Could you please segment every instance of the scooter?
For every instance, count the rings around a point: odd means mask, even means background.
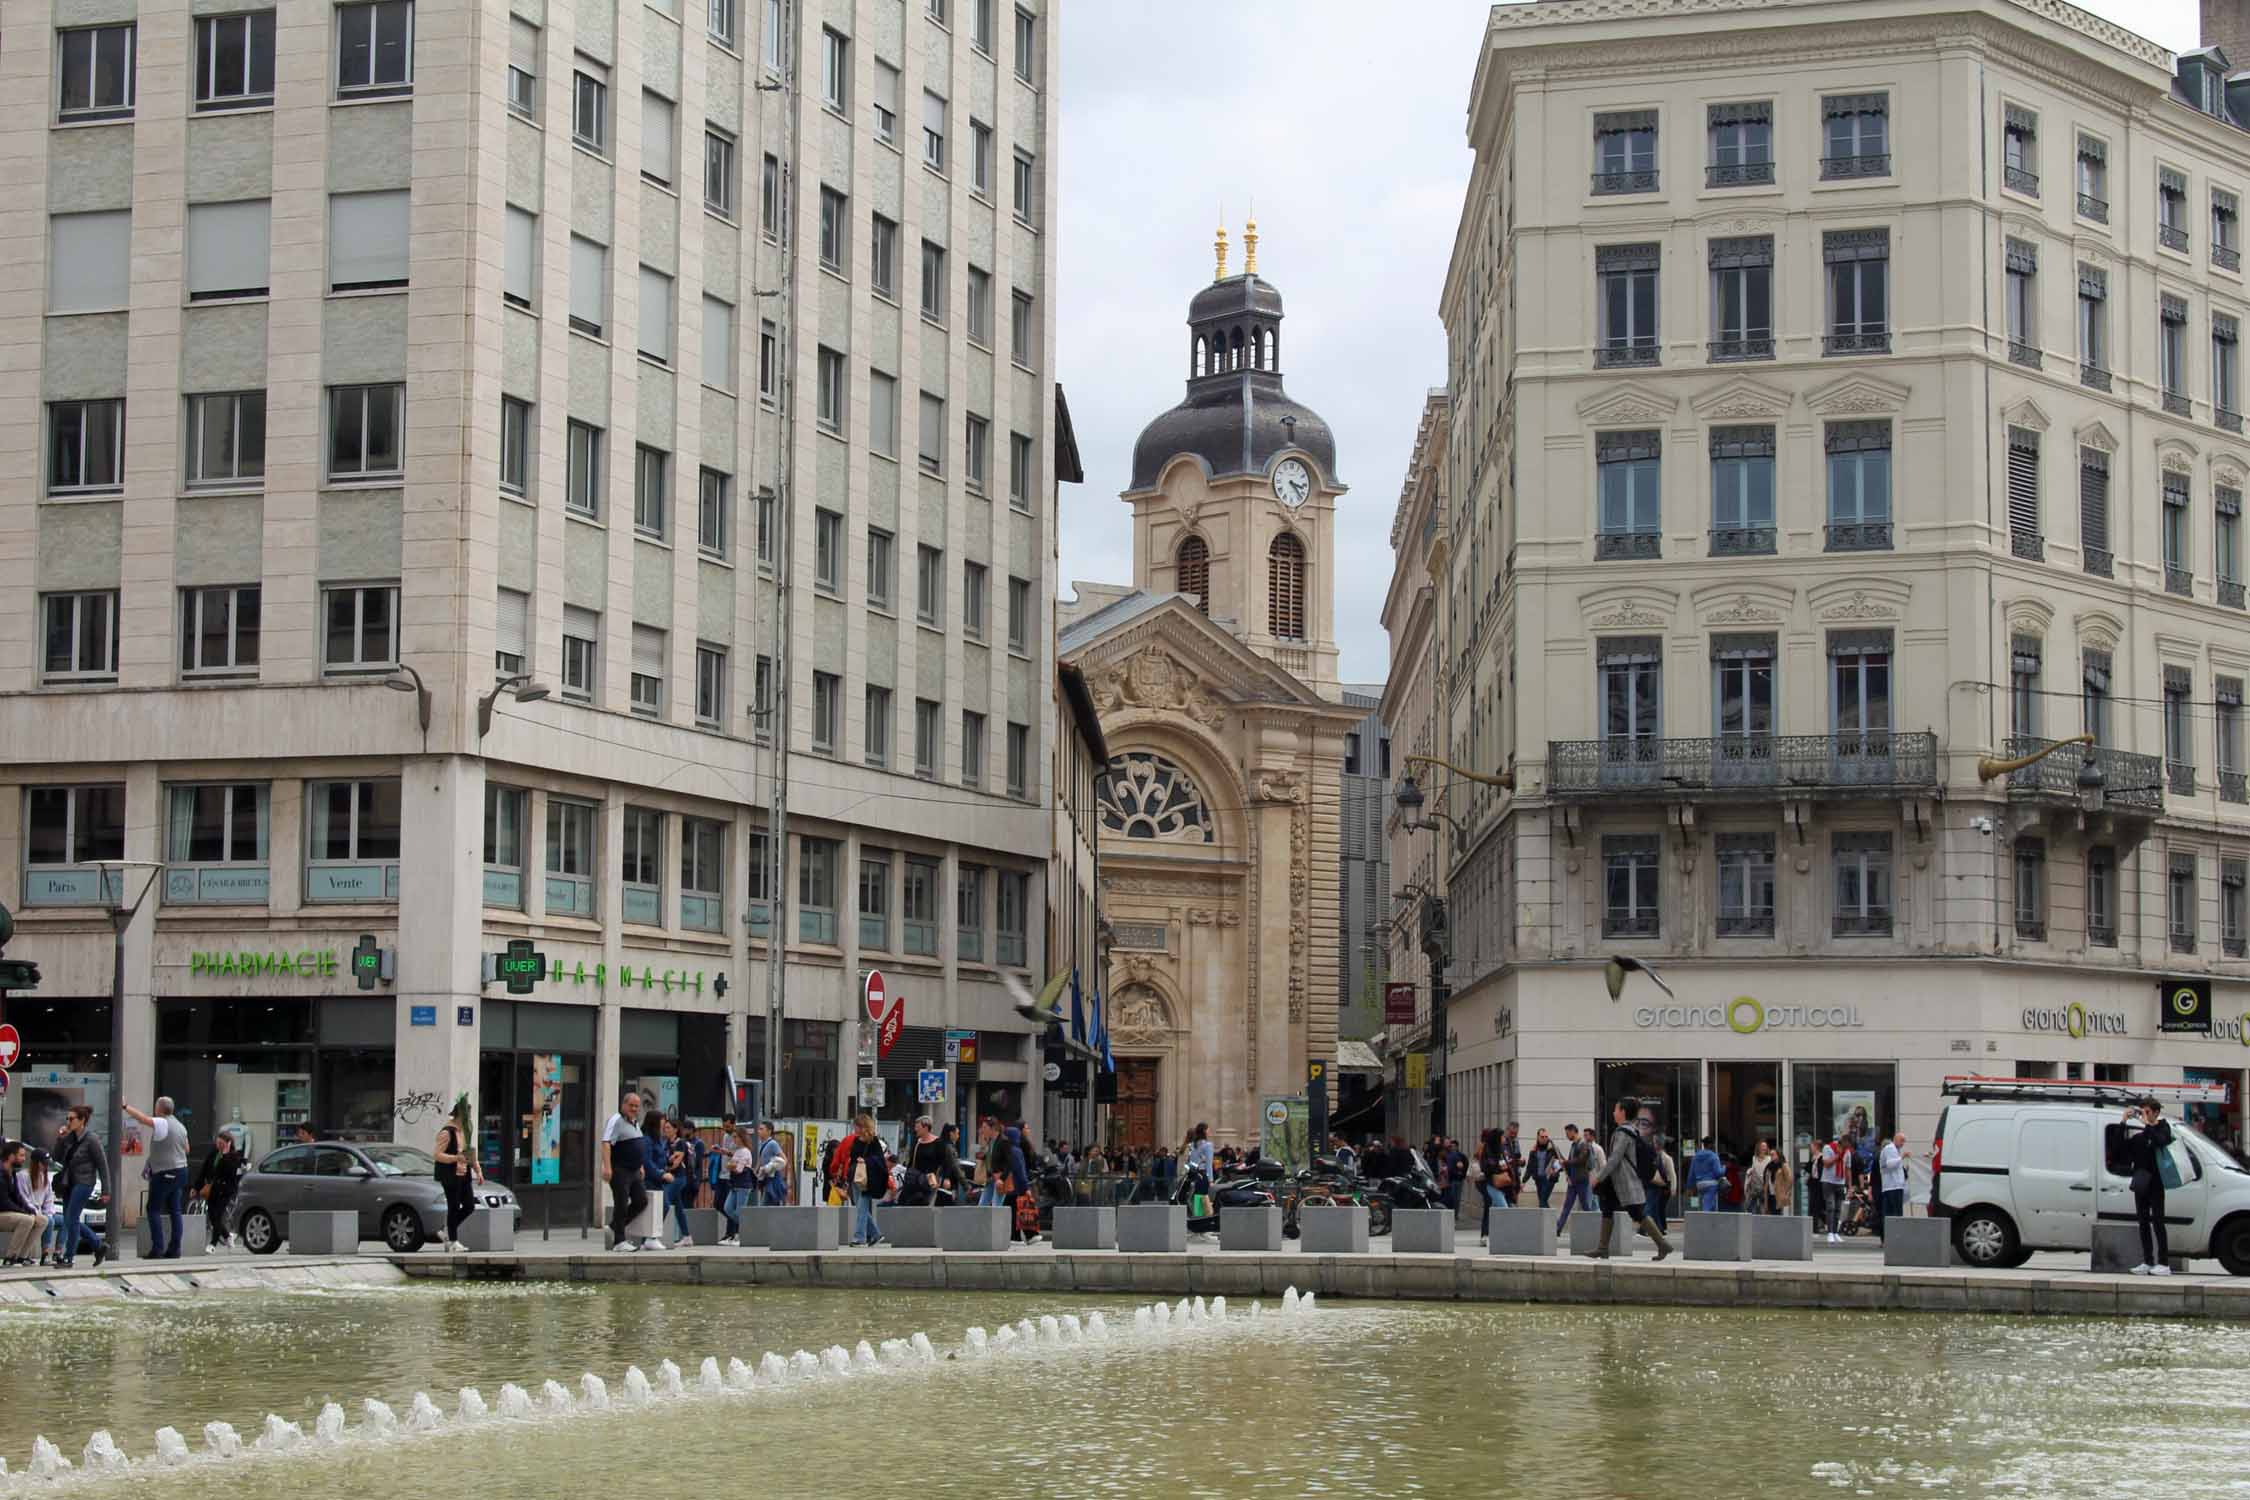
[[[1218,1233],[1221,1208],[1272,1207],[1277,1203],[1276,1194],[1263,1184],[1287,1175],[1274,1163],[1270,1173],[1230,1179],[1213,1187],[1200,1169],[1190,1169],[1183,1173],[1170,1201],[1174,1204],[1191,1207],[1186,1229],[1192,1234]],[[1192,1212],[1192,1200],[1199,1194],[1206,1196],[1209,1213],[1199,1216]]]

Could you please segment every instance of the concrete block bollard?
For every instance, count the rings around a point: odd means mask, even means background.
[[[875,1208],[877,1224],[884,1240],[897,1248],[937,1248],[939,1243],[937,1215],[942,1211],[935,1206],[884,1204]]]
[[[1883,1264],[1887,1267],[1946,1267],[1955,1264],[1950,1220],[1941,1218],[1888,1217],[1883,1223]]]
[[[1691,1261],[1714,1261],[1745,1262],[1752,1259],[1751,1246],[1753,1216],[1739,1213],[1691,1211],[1684,1216],[1682,1233],[1684,1257]]]
[[[470,1251],[487,1252],[513,1252],[518,1213],[512,1209],[496,1209],[479,1207],[461,1225],[461,1241]]]
[[[2129,1273],[2142,1262],[2142,1249],[2137,1223],[2096,1223],[2092,1233],[2090,1269],[2098,1273]],[[2169,1258],[2171,1268],[2175,1274],[2187,1271],[2187,1257],[2173,1251]]]
[[[177,1252],[179,1259],[204,1255],[208,1249],[209,1217],[202,1214],[183,1215],[182,1221],[181,1244]],[[151,1221],[145,1210],[136,1230],[138,1256],[144,1260],[151,1258]],[[167,1221],[166,1232],[171,1232]]]
[[[1490,1211],[1487,1254],[1496,1255],[1523,1255],[1551,1257],[1555,1253],[1557,1241],[1554,1220],[1545,1210],[1537,1208],[1512,1208],[1495,1205]]]
[[[1181,1205],[1159,1204],[1121,1205],[1116,1211],[1117,1247],[1121,1252],[1144,1253],[1183,1253],[1186,1246],[1186,1208]]]
[[[1457,1227],[1453,1212],[1441,1209],[1393,1209],[1391,1246],[1395,1253],[1421,1253],[1454,1254],[1456,1245]]]
[[[360,1239],[359,1217],[356,1211],[299,1211],[286,1214],[285,1231],[290,1253],[302,1255],[357,1255]]]
[[[1220,1208],[1220,1247],[1222,1251],[1279,1252],[1283,1247],[1283,1214],[1279,1206],[1234,1208]]]
[[[780,1211],[780,1206],[746,1202],[740,1213],[741,1231],[738,1237],[739,1244],[744,1247],[767,1247],[770,1243],[772,1215]]]
[[[1367,1253],[1369,1237],[1368,1210],[1362,1204],[1301,1207],[1298,1218],[1302,1250],[1307,1253],[1324,1254]]]
[[[938,1246],[946,1251],[966,1251],[985,1252],[1006,1251],[1009,1247],[1013,1221],[1012,1209],[1002,1206],[981,1208],[972,1206],[953,1206],[936,1210]]]
[[[1810,1216],[1792,1215],[1751,1215],[1751,1258],[1758,1260],[1809,1261],[1812,1257],[1812,1229]]]
[[[724,1215],[718,1209],[704,1209],[692,1208],[687,1211],[689,1229],[688,1242],[697,1247],[716,1246],[726,1232]]]
[[[1119,1247],[1118,1209],[1112,1207],[1058,1206],[1053,1211],[1051,1241],[1057,1250],[1113,1250]]]
[[[782,1206],[763,1210],[770,1247],[777,1251],[834,1251],[840,1244],[838,1219],[832,1210],[824,1206]]]

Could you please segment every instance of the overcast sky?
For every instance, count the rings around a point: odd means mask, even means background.
[[[1468,93],[1489,7],[1474,0],[1413,0],[1413,24],[1369,25],[1367,0],[1076,0],[1062,6],[1059,377],[1066,388],[1087,478],[1061,500],[1061,592],[1077,580],[1132,581],[1130,510],[1116,495],[1127,483],[1132,444],[1143,426],[1182,397],[1186,353],[1185,303],[1213,274],[1211,242],[1223,214],[1237,271],[1242,223],[1256,206],[1262,274],[1286,296],[1285,379],[1291,396],[1318,411],[1334,429],[1343,495],[1338,511],[1337,630],[1345,681],[1380,683],[1389,655],[1379,615],[1391,572],[1389,533],[1425,392],[1445,380],[1445,343],[1436,308],[1472,159],[1464,142]],[[2196,45],[2196,0],[2094,0],[2085,7],[2178,50]]]

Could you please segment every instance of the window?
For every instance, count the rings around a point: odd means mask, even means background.
[[[2174,169],[2160,167],[2158,171],[2158,242],[2164,248],[2185,253],[2189,244],[2187,224],[2187,181],[2184,173]]]
[[[2241,491],[2227,486],[2215,488],[2214,509],[2214,560],[2219,604],[2239,609],[2244,607],[2244,584],[2241,569],[2241,551],[2240,538],[2242,499]]]
[[[120,877],[84,867],[124,859],[124,786],[34,786],[26,794],[25,860],[27,865],[24,895],[26,905],[106,904],[120,896]]]
[[[2082,384],[2105,391],[2111,388],[2106,349],[2106,272],[2081,264],[2078,269],[2078,337]]]
[[[1657,113],[1653,110],[1634,110],[1601,114],[1594,116],[1594,170],[1591,191],[1596,194],[1644,193],[1657,191]]]
[[[1839,832],[1832,835],[1832,853],[1835,881],[1834,937],[1887,936],[1892,932],[1893,910],[1892,887],[1892,836],[1887,832]]]
[[[48,494],[111,492],[122,488],[124,402],[118,399],[56,402],[48,405],[49,435]]]
[[[732,512],[732,475],[703,466],[699,471],[698,506],[698,544],[701,551],[716,558],[729,556]]]
[[[891,532],[870,527],[867,533],[866,581],[867,601],[870,607],[888,611],[892,607],[895,587],[895,538]]]
[[[972,15],[971,32],[972,46],[989,55],[993,51],[994,37],[994,0],[971,0]]]
[[[322,591],[324,626],[324,670],[332,675],[386,671],[398,663],[397,583],[324,587]]]
[[[185,249],[185,283],[190,302],[267,295],[269,277],[270,199],[227,203],[190,204],[187,210]],[[394,194],[363,195],[388,198]],[[399,274],[404,275],[402,255]]]
[[[993,133],[991,127],[973,119],[970,124],[971,142],[971,190],[981,195],[990,195],[993,171]]]
[[[2159,344],[2159,369],[2163,407],[2167,413],[2188,417],[2192,410],[2186,391],[2186,336],[2187,308],[2184,299],[2166,294],[2160,297]]]
[[[1006,759],[1006,795],[1020,800],[1027,798],[1030,772],[1030,729],[1028,725],[1010,722],[1006,727],[1005,755]]]
[[[546,914],[588,918],[595,915],[595,885],[593,877],[597,866],[600,807],[552,796],[547,799],[545,907]]]
[[[46,682],[115,681],[118,660],[117,637],[118,592],[114,591],[45,594],[42,599],[44,653],[41,679]]]
[[[525,827],[528,817],[529,793],[525,790],[487,782],[484,800],[484,869],[482,902],[483,906],[520,910],[523,905],[523,883],[525,859]]]
[[[707,294],[703,299],[701,354],[702,364],[701,380],[704,385],[724,391],[732,391],[735,384],[734,360],[736,345],[735,308],[733,304]]]
[[[945,404],[942,398],[926,391],[920,395],[919,464],[924,471],[933,474],[942,474],[945,439]]]
[[[870,259],[870,281],[872,288],[878,295],[895,300],[896,292],[898,224],[880,214],[871,216]]]
[[[1019,433],[1010,433],[1010,477],[1009,498],[1013,507],[1028,513],[1032,508],[1032,497],[1034,485],[1033,440],[1030,436]]]
[[[1653,835],[1611,835],[1602,838],[1604,880],[1603,935],[1609,938],[1653,938],[1660,934],[1660,838]]]
[[[2162,475],[2162,506],[2161,548],[2166,592],[2185,596],[2192,595],[2192,584],[2188,476],[2176,470],[2165,470]]]
[[[575,65],[572,125],[574,142],[598,153],[606,152],[608,139],[607,122],[607,70],[580,55]]]
[[[826,431],[839,435],[844,433],[848,380],[845,356],[839,351],[823,347],[817,350],[816,414],[819,425]]]
[[[1029,580],[1012,576],[1008,581],[1008,644],[1011,651],[1028,652],[1033,616],[1031,585]]]
[[[1035,167],[1033,157],[1019,151],[1013,156],[1012,209],[1016,218],[1028,224],[1034,221]]]
[[[1773,237],[1765,235],[1714,239],[1710,246],[1713,335],[1708,352],[1713,361],[1772,359],[1775,354],[1772,317]]]
[[[921,249],[921,274],[920,309],[922,317],[942,324],[946,313],[946,254],[944,248],[924,239]]]
[[[938,952],[938,894],[942,872],[941,866],[927,861],[909,859],[904,862],[901,905],[903,950],[907,955],[935,956]]]
[[[985,715],[964,710],[961,720],[962,767],[961,782],[966,787],[981,787],[983,783],[986,756],[985,741]]]
[[[2103,577],[2113,576],[2113,559],[2110,551],[2109,494],[2109,455],[2098,448],[2082,447],[2080,451],[2080,474],[2081,548],[2084,571]]]
[[[784,0],[765,0],[763,25],[761,29],[761,58],[764,68],[777,72],[784,66],[786,41],[784,22]]]
[[[1208,544],[1201,535],[1191,534],[1180,541],[1175,554],[1174,589],[1193,600],[1199,612],[1208,615],[1210,600],[1210,558]]]
[[[413,44],[413,9],[411,0],[377,0],[373,3],[341,4],[336,7],[338,46],[337,89],[339,96],[411,93]]]
[[[2081,135],[2077,139],[2077,211],[2080,216],[2098,222],[2107,223],[2108,205],[2106,179],[2106,144],[2091,136]]]
[[[1021,968],[1026,962],[1027,935],[1030,894],[1030,876],[1024,872],[1004,870],[997,872],[995,914],[995,961],[1002,965]]]
[[[926,166],[940,172],[946,169],[946,120],[947,104],[945,99],[925,90],[923,97],[924,138],[923,147],[923,161]]]
[[[2250,862],[2231,859],[2222,862],[2221,907],[2222,949],[2226,957],[2243,958],[2250,941],[2250,901],[2246,901],[2246,883],[2250,883]]]
[[[1654,558],[1660,553],[1660,433],[1654,430],[1597,433],[1596,446],[1599,522],[1595,545],[1596,558]]]
[[[840,737],[841,701],[841,680],[836,674],[814,671],[813,676],[811,743],[815,753],[835,755]]]
[[[2004,245],[2005,277],[2005,317],[2011,362],[2035,368],[2040,366],[2036,315],[2037,303],[2036,281],[2037,263],[2035,245],[2010,238]]]
[[[510,60],[508,69],[506,102],[510,110],[529,119],[537,120],[540,110],[539,75],[543,46],[540,28],[519,17],[510,16]]]
[[[779,236],[783,212],[782,173],[778,158],[770,153],[762,157],[760,216],[761,231],[769,239],[775,239]]]
[[[942,746],[940,742],[940,705],[933,700],[918,699],[915,706],[914,737],[915,774],[926,779],[937,779],[942,769]]]
[[[2194,756],[2194,734],[2191,724],[2192,672],[2188,666],[2166,663],[2163,668],[2162,729],[2168,776],[2173,792],[2191,797],[2195,794]]]
[[[314,783],[307,785],[308,865],[305,873],[304,899],[309,902],[396,901],[398,893],[401,817],[401,783],[395,779]]]
[[[2240,402],[2240,360],[2238,320],[2230,315],[2214,313],[2212,317],[2211,346],[2211,376],[2214,419],[2217,425],[2229,431],[2239,432],[2243,429]]]
[[[2047,937],[2046,845],[2043,838],[2019,836],[2015,842],[2013,853],[2014,881],[2014,923],[2017,937],[2042,942]]]
[[[1890,173],[1887,93],[1826,96],[1822,101],[1824,124],[1824,152],[1820,174],[1824,180],[1885,176]]]
[[[777,398],[779,378],[779,359],[778,330],[776,324],[770,320],[761,320],[760,333],[758,375],[758,392],[761,399],[769,404]]]
[[[1026,368],[1034,367],[1035,325],[1033,315],[1033,300],[1027,293],[1015,292],[1012,297],[1011,342],[1011,358],[1016,365]]]
[[[875,133],[878,140],[888,145],[896,145],[898,136],[898,115],[900,96],[900,77],[898,68],[879,60],[875,64],[875,86],[872,107]]]
[[[640,302],[638,313],[637,352],[660,364],[669,364],[672,356],[674,315],[673,302],[673,277],[644,264],[640,269]]]
[[[71,29],[58,32],[58,119],[68,121],[130,117],[135,103],[136,29],[132,23]],[[271,18],[268,14],[267,91],[271,92]]]
[[[815,584],[823,591],[833,594],[842,592],[842,557],[844,542],[844,519],[841,514],[824,508],[815,508]]]
[[[707,31],[712,39],[730,50],[736,46],[738,17],[736,0],[708,0]]]
[[[824,105],[839,112],[848,112],[848,95],[850,71],[848,39],[831,29],[824,28],[822,39],[822,98]]]
[[[1294,533],[1284,531],[1273,537],[1268,554],[1269,623],[1272,634],[1279,640],[1300,642],[1307,639],[1306,592],[1306,557],[1302,542]]]
[[[1770,426],[1713,427],[1710,434],[1712,501],[1711,556],[1773,554],[1776,550],[1775,491],[1775,429]]]
[[[735,217],[737,199],[736,142],[732,135],[707,125],[705,139],[704,192],[706,209],[731,222]]]
[[[522,591],[500,587],[496,590],[495,643],[495,679],[502,679],[524,673],[529,655],[529,595]]]
[[[964,474],[967,488],[982,494],[988,488],[990,425],[988,419],[971,413],[966,420],[964,462]]]
[[[2086,868],[2086,916],[2088,941],[2093,945],[2115,947],[2118,941],[2117,867],[2114,849],[2104,846],[2088,850]]]
[[[605,331],[608,288],[608,248],[579,236],[573,235],[570,240],[571,270],[569,301],[569,324],[572,329],[599,338]]]
[[[756,660],[754,668],[753,701],[752,715],[754,735],[761,740],[769,739],[776,705],[775,692],[774,663],[772,658],[761,655]]]
[[[643,925],[662,925],[661,875],[664,815],[657,810],[628,806],[624,810],[621,836],[622,920]]]
[[[1723,634],[1712,636],[1714,731],[1719,742],[1714,751],[1714,772],[1748,785],[1770,780],[1778,643],[1773,634]]]
[[[264,476],[266,395],[263,391],[189,396],[187,400],[186,482],[191,487],[257,488]]]
[[[695,718],[700,726],[722,730],[726,723],[728,653],[724,647],[699,641],[696,652]]]
[[[661,186],[671,187],[675,175],[675,153],[676,109],[673,101],[652,91],[643,90],[641,149],[641,173],[644,178]]]
[[[2031,560],[2042,560],[2044,555],[2039,482],[2040,466],[2040,437],[2035,430],[2011,426],[2007,432],[2007,488],[2011,549],[2014,555]]]
[[[572,419],[566,423],[567,448],[565,501],[567,510],[591,518],[600,518],[603,491],[602,456],[604,431]]]
[[[917,618],[922,624],[937,625],[942,617],[944,593],[944,559],[942,550],[924,544],[917,547]]]
[[[849,213],[848,200],[844,194],[824,186],[820,190],[819,252],[821,265],[826,269],[842,274],[848,271],[849,252],[848,245]]]
[[[660,538],[667,532],[669,453],[645,445],[636,445],[634,524],[639,533]]]
[[[2166,889],[2167,927],[2170,949],[2175,952],[2194,953],[2197,945],[2197,892],[2196,859],[2193,853],[2174,852],[2169,857]]]
[[[1713,104],[1708,107],[1708,145],[1707,186],[1712,188],[1767,184],[1775,180],[1772,146],[1772,106],[1770,100]]]
[[[2003,185],[2009,190],[2036,198],[2039,194],[2036,147],[2037,117],[2032,111],[2009,103],[2003,107]]]
[[[888,688],[870,684],[865,688],[864,715],[864,759],[867,765],[878,767],[887,766],[892,736],[891,721],[892,691]]]
[[[1827,355],[1888,352],[1890,347],[1887,313],[1888,231],[1884,229],[1828,231],[1823,235],[1829,294],[1829,327],[1823,344]]]
[[[859,947],[887,952],[891,946],[890,860],[886,854],[864,850],[860,856],[857,903],[859,916]]]
[[[2043,658],[2043,647],[2038,637],[2025,635],[2012,636],[2009,713],[2009,732],[2012,739],[2031,739],[2037,737],[2042,719],[2039,683]]]
[[[636,623],[631,628],[631,661],[629,693],[631,711],[637,714],[660,717],[664,714],[667,644],[667,632],[661,629]]]
[[[1715,934],[1720,937],[1770,937],[1775,934],[1776,902],[1775,841],[1771,834],[1720,833],[1715,837],[1719,899]]]
[[[2243,678],[2220,676],[2215,679],[2215,737],[2220,799],[2240,803],[2250,800],[2250,783],[2245,779],[2244,740]]]
[[[2239,235],[2240,217],[2238,196],[2232,192],[2213,188],[2211,199],[2211,258],[2214,265],[2227,270],[2239,270],[2241,261]]]
[[[971,640],[982,640],[985,634],[987,618],[986,597],[987,568],[984,564],[967,560],[963,566],[963,631]]]
[[[1015,13],[1014,42],[1014,67],[1016,78],[1027,83],[1034,82],[1034,63],[1036,51],[1036,18],[1027,11],[1018,8]]]
[[[1885,773],[1891,757],[1891,721],[1892,637],[1888,630],[1831,631],[1828,642],[1831,678],[1831,721],[1834,740],[1832,752],[1838,774]]]
[[[868,390],[869,424],[869,445],[872,452],[895,460],[898,450],[898,386],[895,377],[880,371],[870,370]]]
[[[957,956],[962,962],[981,963],[985,960],[984,931],[984,892],[986,867],[964,863],[957,866],[956,902]]]
[[[181,591],[181,636],[180,669],[183,676],[254,676],[260,661],[261,593],[259,585],[189,588]]]
[[[399,190],[331,195],[329,199],[330,292],[397,288],[409,284],[409,192]]]
[[[328,475],[331,480],[366,479],[397,479],[402,473],[404,386],[399,384],[330,387],[329,413],[330,427]]]
[[[536,215],[510,204],[505,209],[504,240],[503,295],[507,303],[527,309],[532,308],[536,275],[538,236]]]
[[[726,824],[717,820],[682,816],[680,830],[680,925],[686,929],[715,932],[725,930],[724,891],[726,872]]]
[[[1829,551],[1891,550],[1893,543],[1891,520],[1891,424],[1887,421],[1829,422],[1826,432],[1828,509],[1826,546]]]
[[[1657,304],[1659,247],[1653,244],[1600,246],[1596,250],[1596,274],[1600,324],[1596,360],[1597,367],[1649,366],[1658,362]]]
[[[2110,743],[2111,652],[2088,648],[2083,651],[2082,674],[2082,730],[2092,736],[2096,747]]]
[[[52,215],[50,221],[48,312],[71,313],[123,310],[128,306],[131,216],[128,209],[102,212]]]
[[[969,338],[978,343],[989,346],[993,336],[993,304],[991,276],[989,272],[973,265],[967,268],[966,284]]]
[[[562,634],[562,696],[567,699],[585,702],[593,701],[598,693],[600,652],[599,645],[600,615],[594,611],[566,604],[563,611]]]
[[[755,498],[758,561],[763,568],[770,568],[774,560],[777,544],[774,494],[770,489],[760,488]]]

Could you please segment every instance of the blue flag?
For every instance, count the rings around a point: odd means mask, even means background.
[[[1087,1039],[1083,1001],[1078,970],[1074,967],[1071,972],[1070,985],[1071,996],[1070,1039],[1083,1045]]]
[[[1097,991],[1094,1004],[1095,1048],[1100,1052],[1103,1071],[1114,1073],[1115,1069],[1106,1022],[1106,1004],[1103,996]]]

